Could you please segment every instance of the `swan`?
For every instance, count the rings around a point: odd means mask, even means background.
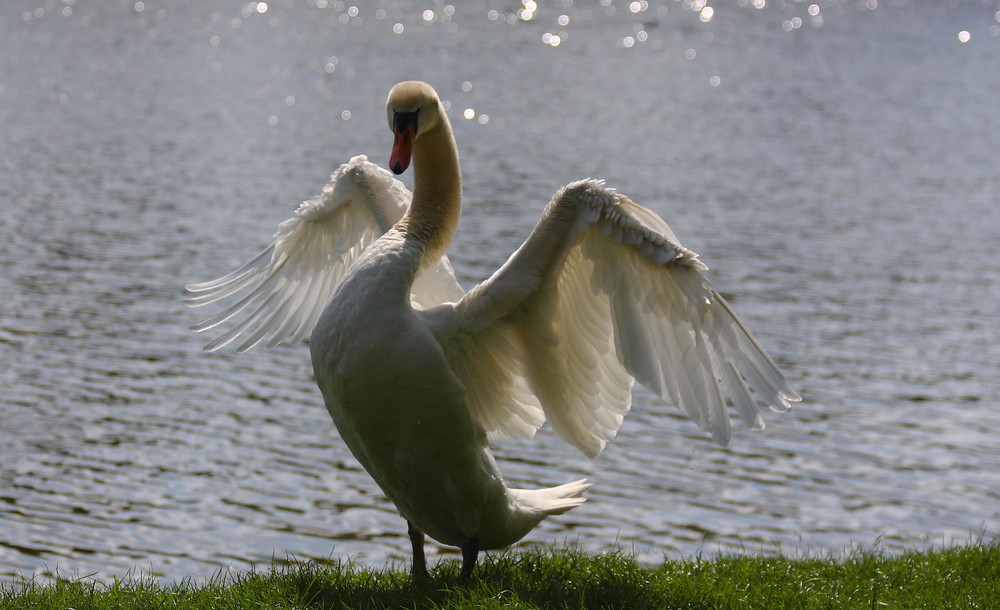
[[[459,221],[461,192],[459,159],[451,126],[436,91],[427,83],[408,81],[393,86],[387,100],[388,122],[394,138],[388,167],[397,175],[414,165],[413,195],[388,172],[359,155],[337,169],[319,196],[301,204],[293,217],[280,224],[271,244],[248,263],[215,281],[187,285],[187,303],[195,307],[232,297],[228,307],[191,327],[200,333],[229,322],[234,325],[204,347],[211,352],[233,343],[238,351],[308,338],[315,377],[328,410],[344,442],[405,519],[412,548],[412,578],[427,578],[424,535],[462,550],[462,576],[471,576],[481,550],[504,548],[520,540],[542,520],[581,505],[590,482],[581,480],[550,488],[529,490],[508,488],[490,450],[489,442],[507,437],[530,438],[546,420],[558,436],[592,458],[614,437],[631,405],[631,388],[636,380],[676,406],[723,446],[730,441],[729,404],[746,424],[759,430],[765,426],[758,404],[781,413],[801,398],[708,279],[698,255],[682,246],[662,218],[592,178],[570,184],[557,191],[531,235],[492,276],[467,292],[459,286],[446,253]]]

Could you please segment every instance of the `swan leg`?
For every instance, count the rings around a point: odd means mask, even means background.
[[[407,521],[408,529],[408,534],[411,542],[412,548],[413,561],[411,569],[411,575],[414,580],[428,580],[430,577],[426,565],[426,560],[424,550],[424,534],[414,526],[411,522]]]
[[[472,538],[465,544],[461,547],[463,558],[463,563],[461,571],[461,577],[466,580],[471,578],[474,569],[477,562],[479,550],[479,541],[478,536]]]

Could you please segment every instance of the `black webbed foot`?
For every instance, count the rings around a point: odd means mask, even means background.
[[[424,549],[424,534],[414,526],[411,522],[407,521],[408,527],[408,534],[411,541],[413,560],[411,568],[411,576],[414,581],[426,581],[431,578],[427,570]]]
[[[472,537],[467,543],[462,546],[463,563],[461,571],[461,576],[463,580],[470,580],[478,558],[479,548],[479,541],[478,537]]]

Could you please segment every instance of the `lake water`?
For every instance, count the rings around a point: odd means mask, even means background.
[[[1000,2],[652,1],[595,0],[446,2],[281,0],[271,2],[10,0],[0,10],[0,580],[42,574],[112,578],[134,569],[173,581],[277,560],[345,558],[376,566],[409,557],[404,524],[340,441],[315,389],[305,346],[203,355],[204,338],[186,330],[201,314],[180,304],[183,284],[217,277],[259,250],[300,201],[316,193],[336,165],[361,152],[386,164],[390,145],[383,104],[390,85],[410,77],[430,81],[448,101],[462,156],[466,207],[451,257],[466,286],[485,278],[526,236],[553,191],[573,179],[596,176],[659,212],[712,269],[711,276],[805,397],[790,413],[770,418],[765,433],[737,429],[731,448],[720,448],[674,411],[640,390],[619,438],[591,462],[543,430],[534,441],[504,443],[496,449],[508,479],[525,486],[553,485],[585,476],[596,482],[581,508],[545,522],[525,543],[575,543],[593,552],[619,545],[647,561],[721,551],[823,553],[879,544],[891,551],[962,543],[1000,532],[1000,117]],[[452,551],[432,546],[432,562]]]

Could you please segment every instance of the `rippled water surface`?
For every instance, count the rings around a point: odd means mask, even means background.
[[[179,302],[183,283],[216,277],[258,250],[299,201],[316,193],[333,167],[359,152],[385,163],[390,143],[382,105],[388,88],[399,79],[427,79],[448,99],[462,156],[467,206],[451,256],[467,286],[488,275],[525,237],[554,189],[573,179],[595,175],[658,211],[712,268],[711,275],[806,399],[759,434],[739,429],[730,448],[722,448],[641,390],[617,441],[591,462],[543,432],[533,441],[498,446],[507,477],[522,485],[552,485],[585,475],[596,482],[585,506],[546,522],[526,540],[531,543],[574,542],[591,551],[621,545],[648,561],[706,551],[823,552],[879,542],[890,550],[957,543],[1000,530],[1000,172],[996,94],[1000,89],[1000,2],[632,2],[605,0],[350,3],[316,0],[256,2],[12,0],[0,9],[0,578],[44,572],[110,578],[136,568],[171,580],[278,559],[348,557],[374,565],[408,556],[403,523],[339,440],[313,384],[307,349],[302,346],[208,355],[187,327],[199,317]]]

